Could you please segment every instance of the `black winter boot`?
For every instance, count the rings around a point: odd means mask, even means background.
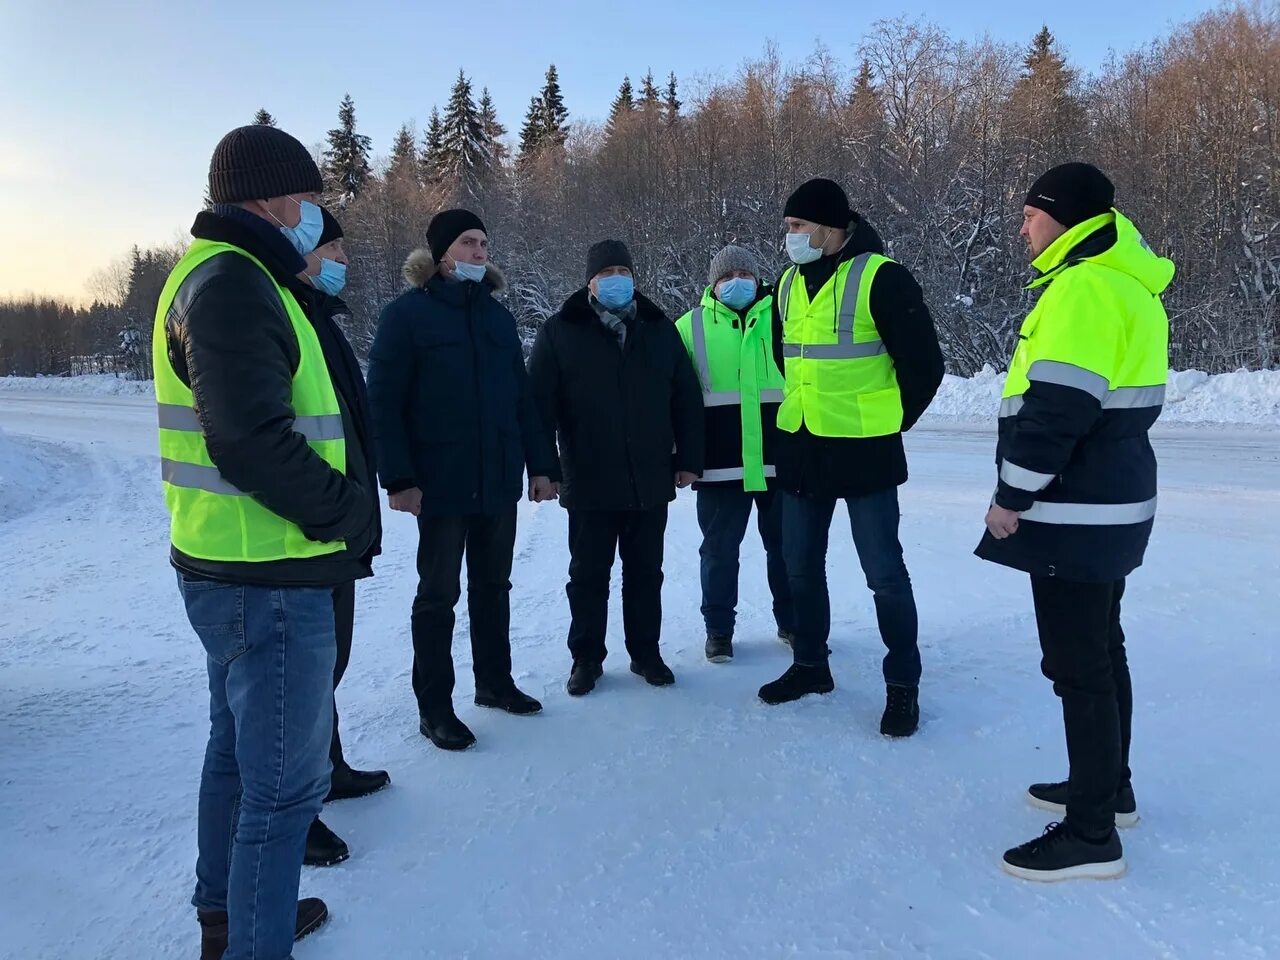
[[[641,677],[651,686],[659,687],[675,684],[674,674],[659,656],[657,659],[641,662],[632,660],[630,667],[631,672]]]
[[[834,691],[834,682],[828,665],[810,666],[793,664],[779,679],[763,686],[759,691],[759,698],[767,704],[777,705],[797,700],[809,694],[825,694]]]
[[[345,766],[335,767],[332,775],[330,791],[325,799],[325,803],[342,800],[361,798],[377,792],[390,785],[390,777],[386,771],[362,771]]]
[[[730,662],[734,655],[732,638],[728,636],[715,634],[708,634],[705,644],[705,656],[709,662],[718,664]]]
[[[917,731],[919,723],[918,688],[892,684],[887,684],[886,689],[886,705],[881,722],[880,731],[882,735],[898,738],[909,737]]]
[[[592,661],[583,660],[574,662],[567,685],[567,692],[572,696],[579,697],[588,694],[595,688],[596,682],[603,674],[602,664]]]
[[[440,749],[448,751],[463,751],[475,744],[476,738],[466,725],[450,710],[449,713],[420,717],[420,732]]]
[[[201,927],[201,960],[222,960],[228,945],[228,917],[226,911],[197,911],[197,919]],[[298,900],[295,934],[295,942],[301,940],[319,928],[328,918],[328,911],[324,902],[316,897]]]
[[[1104,840],[1094,842],[1077,834],[1067,822],[1050,824],[1041,836],[1005,853],[1002,864],[1006,872],[1022,879],[1043,882],[1077,879],[1112,879],[1124,874],[1126,866],[1120,841],[1114,828]]]
[[[479,706],[499,709],[514,715],[530,715],[539,713],[542,709],[542,703],[519,690],[513,680],[495,687],[477,684],[474,703]]]
[[[312,823],[308,832],[304,856],[304,866],[332,866],[349,859],[350,855],[348,847],[345,842],[323,823],[320,819],[316,818]]]

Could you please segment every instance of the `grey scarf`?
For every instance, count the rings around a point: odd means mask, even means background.
[[[636,305],[634,300],[625,307],[615,311],[611,311],[598,301],[595,296],[591,294],[590,302],[601,322],[617,339],[620,348],[625,348],[629,321],[633,320],[636,315]]]

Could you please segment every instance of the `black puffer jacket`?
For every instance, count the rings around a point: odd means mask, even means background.
[[[675,499],[675,472],[702,473],[704,455],[703,399],[696,373],[674,324],[650,301],[637,293],[637,310],[622,348],[614,334],[605,329],[584,288],[571,296],[558,313],[542,324],[530,358],[530,379],[544,421],[558,436],[563,478],[561,503],[570,510],[650,510]]]
[[[312,558],[253,563],[207,561],[172,550],[172,561],[180,571],[198,578],[269,586],[326,587],[369,575],[369,558],[378,538],[376,487],[332,469],[293,428],[292,381],[300,356],[292,325],[272,281],[250,260],[233,252],[214,256],[193,271],[178,290],[166,320],[167,352],[175,372],[191,389],[210,457],[223,478],[319,542],[347,541],[344,552]],[[278,230],[244,211],[201,212],[191,231],[195,237],[236,245],[261,261],[279,285],[289,287],[305,264]],[[350,458],[358,464],[364,457],[352,411],[342,403],[343,423]],[[325,354],[336,384],[333,360]]]
[[[813,435],[802,425],[796,434],[778,431],[777,468],[779,486],[791,493],[820,498],[857,498],[906,483],[909,474],[901,433],[870,438],[832,438]],[[927,409],[944,377],[944,361],[931,316],[919,286],[905,266],[893,262],[878,269],[870,293],[870,307],[877,329],[894,366],[904,409],[903,432],[909,430]],[[864,253],[885,253],[884,245],[878,233],[865,220],[858,220],[846,245],[837,253],[798,268],[811,300],[831,278],[839,265]],[[774,321],[774,351],[779,368],[785,370],[782,347],[783,327],[775,298]]]

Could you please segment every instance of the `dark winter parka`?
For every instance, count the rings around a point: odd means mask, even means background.
[[[452,280],[440,273],[429,251],[419,248],[407,258],[403,275],[411,288],[383,309],[369,359],[368,381],[381,483],[391,493],[417,486],[423,493],[423,515],[494,514],[510,507],[521,497],[526,466],[530,476],[560,477],[552,445],[531,397],[521,343],[512,314],[493,297],[505,287],[501,272],[491,264],[481,283]]]

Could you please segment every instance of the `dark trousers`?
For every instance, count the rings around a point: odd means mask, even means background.
[[[868,586],[873,592],[880,634],[888,651],[882,663],[885,683],[917,687],[921,675],[917,609],[898,534],[900,514],[896,487],[870,495],[846,500],[854,543]],[[794,661],[799,665],[819,666],[827,663],[831,620],[826,564],[829,536],[836,500],[784,495],[783,512],[784,555],[795,609]],[[850,584],[843,581],[838,587],[846,590]]]
[[[571,617],[568,644],[574,660],[602,663],[607,655],[606,638],[611,571],[616,554],[622,561],[622,592],[625,644],[633,661],[648,662],[660,657],[662,567],[668,506],[643,511],[569,511],[570,578],[567,588]]]
[[[1129,760],[1133,698],[1120,614],[1125,582],[1085,583],[1032,575],[1031,580],[1042,655],[1042,673],[1051,680],[1062,705],[1070,770],[1066,820],[1087,837],[1104,837],[1113,829],[1117,789],[1130,782]]]
[[[344,675],[350,660],[353,636],[355,607],[355,582],[351,581],[332,588],[337,654],[335,665],[333,687],[335,692]],[[339,731],[339,721],[335,698],[333,713],[333,731],[330,750],[330,757],[335,770],[346,767]]]
[[[753,505],[756,509],[758,530],[766,552],[767,577],[773,600],[773,612],[778,629],[790,632],[794,629],[794,613],[782,546],[782,519],[781,498],[773,492],[748,492],[738,487],[702,487],[697,492],[697,515],[703,538],[700,550],[701,566],[702,612],[708,634],[729,637],[734,635],[739,594],[740,549],[746,533]]]
[[[456,605],[461,595],[460,578],[464,553],[468,570],[468,606],[474,673],[477,686],[499,689],[511,682],[510,625],[510,584],[516,528],[516,507],[495,515],[420,516],[417,565],[420,580],[412,611],[412,629],[414,652],[413,685],[422,717],[451,713],[455,678],[452,650]]]

